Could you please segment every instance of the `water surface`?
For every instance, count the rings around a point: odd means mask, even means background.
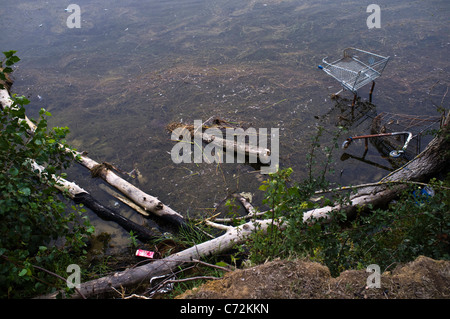
[[[108,161],[124,171],[139,170],[144,177],[130,181],[186,216],[207,216],[232,192],[252,192],[255,206],[261,206],[262,194],[257,188],[265,177],[246,164],[174,164],[169,154],[173,144],[164,126],[173,121],[188,123],[217,117],[257,128],[280,128],[280,165],[294,168],[293,179],[300,180],[307,177],[306,155],[311,149],[311,140],[320,125],[326,129],[321,147],[332,146],[331,139],[339,125],[349,126],[349,135],[368,134],[372,117],[382,112],[435,116],[437,104],[448,108],[448,98],[444,98],[449,86],[449,2],[445,0],[423,1],[378,1],[381,11],[381,29],[368,29],[366,5],[359,1],[265,0],[240,1],[234,0],[118,1],[80,0],[75,2],[81,7],[81,28],[69,29],[66,24],[68,1],[24,1],[4,3],[0,10],[0,48],[4,51],[14,49],[22,60],[17,66],[13,91],[30,97],[29,116],[36,116],[39,108],[44,107],[53,114],[49,125],[70,127],[69,143],[99,162]],[[329,96],[341,89],[338,83],[316,67],[325,56],[340,58],[345,47],[355,47],[391,57],[382,77],[377,80],[372,105],[362,104],[354,120],[348,118],[349,105],[353,96],[348,92],[341,95],[349,100],[339,104]],[[363,143],[355,143],[347,152],[354,156],[344,161],[340,160],[343,150],[333,152],[334,163],[330,166],[336,171],[328,179],[343,185],[376,181],[389,172],[393,165],[372,146],[362,162]],[[75,181],[105,203],[114,206],[116,201],[98,187],[101,181],[91,179],[85,169],[76,167],[69,171],[68,179]],[[99,231],[114,231],[114,239],[120,244],[128,237],[114,225],[93,218]],[[120,208],[125,215],[140,223],[146,222],[121,204]],[[367,100],[370,87],[364,87],[359,92],[363,102]],[[318,170],[324,159],[319,157]],[[347,137],[341,136],[339,144]]]

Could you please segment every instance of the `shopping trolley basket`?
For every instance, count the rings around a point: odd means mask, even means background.
[[[370,101],[375,83],[374,80],[381,75],[390,57],[386,57],[362,50],[354,48],[348,48],[344,50],[343,58],[340,59],[333,62],[326,62],[327,57],[322,60],[323,64],[318,67],[341,83],[343,89],[336,93],[335,95],[339,94],[344,90],[351,91],[355,96],[354,102],[356,100],[357,90],[371,82],[372,82],[372,87],[370,93]]]

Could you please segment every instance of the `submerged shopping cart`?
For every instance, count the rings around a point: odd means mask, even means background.
[[[365,150],[363,159],[368,150],[368,139],[373,144],[382,155],[388,154],[392,158],[403,157],[409,161],[422,151],[421,147],[423,137],[427,142],[431,141],[434,132],[438,130],[442,125],[443,120],[442,116],[423,115],[417,115],[399,114],[386,112],[382,112],[373,118],[371,125],[371,135],[352,136],[343,142],[342,147],[346,150],[353,141],[363,139],[365,140]],[[416,143],[415,148],[410,147],[407,152],[408,145],[412,144],[412,140]],[[402,139],[398,137],[403,136],[405,137]]]
[[[343,89],[333,95],[338,95],[344,90],[351,91],[354,95],[352,106],[354,106],[357,96],[357,90],[366,85],[372,82],[372,86],[370,92],[370,103],[372,99],[372,95],[375,84],[375,79],[381,75],[389,59],[389,58],[366,51],[354,48],[348,48],[344,50],[342,58],[333,62],[326,62],[327,57],[322,60],[323,64],[318,67],[341,83]]]

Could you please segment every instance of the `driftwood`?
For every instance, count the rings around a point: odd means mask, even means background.
[[[206,142],[206,143],[215,145],[220,149],[224,149],[228,152],[240,154],[247,156],[254,156],[255,159],[259,159],[266,163],[270,158],[270,150],[246,143],[240,143],[234,140],[230,140],[222,138],[220,134],[210,134],[206,132],[196,132],[194,135]]]
[[[270,159],[271,152],[269,149],[257,146],[256,140],[251,143],[246,143],[244,140],[245,136],[251,133],[241,129],[228,127],[227,122],[216,118],[213,122],[217,123],[216,126],[209,127],[203,125],[210,120],[208,120],[202,125],[190,125],[174,122],[166,126],[167,130],[172,133],[172,140],[178,140],[177,133],[183,132],[183,128],[189,131],[191,137],[193,137],[208,144],[214,145],[220,149],[224,149],[231,154],[240,154],[252,158],[256,161],[257,159],[266,164]],[[226,130],[229,129],[235,130],[230,139],[230,136],[224,136],[227,138],[223,138],[222,130]],[[234,139],[234,136],[238,136],[237,140]],[[253,137],[256,138],[256,130]]]
[[[166,258],[153,261],[144,265],[133,268],[129,268],[124,271],[115,273],[112,275],[82,283],[78,289],[84,296],[88,297],[108,292],[114,288],[123,287],[140,284],[144,281],[149,280],[153,277],[160,276],[172,273],[178,267],[186,263],[193,262],[202,258],[222,252],[230,249],[236,245],[244,243],[249,236],[257,229],[264,231],[272,224],[272,220],[264,220],[260,221],[252,221],[237,227],[227,227],[227,231],[221,236],[198,245],[196,245]],[[43,296],[40,298],[55,298],[64,292],[60,291],[49,295]],[[76,294],[71,298],[78,298],[81,296]],[[278,226],[283,228],[283,225]]]
[[[96,215],[105,220],[111,221],[115,222],[127,231],[133,231],[141,241],[145,241],[160,237],[160,235],[143,226],[139,225],[104,206],[93,197],[89,193],[73,182],[68,181],[60,177],[53,175],[53,179],[58,182],[54,186],[62,192],[66,193],[73,199],[75,203],[81,203],[92,210]],[[41,177],[44,167],[38,164],[34,160],[30,160],[32,169]]]
[[[58,183],[54,186],[61,191],[66,193],[77,203],[82,203],[102,219],[115,222],[127,231],[133,231],[140,240],[145,241],[155,238],[160,235],[155,233],[146,227],[139,225],[104,206],[93,197],[85,190],[73,182],[68,181],[60,177],[53,175],[53,177]],[[2,109],[12,106],[12,101],[6,89],[2,89],[0,92],[0,105]],[[32,159],[30,159],[31,168],[41,177],[44,167],[38,164]],[[35,129],[35,125],[27,117],[26,120],[31,130],[31,134]]]
[[[79,163],[90,170],[95,170],[95,176],[101,177],[103,179],[109,184],[114,187],[130,199],[136,204],[141,207],[147,212],[150,212],[159,217],[179,227],[184,226],[185,222],[183,216],[164,204],[155,197],[145,193],[113,172],[112,166],[103,163],[101,164],[89,158],[84,154],[80,152],[75,152],[69,149],[65,151],[73,153],[76,157]],[[2,108],[11,107],[13,103],[10,97],[9,93],[5,88],[0,91],[0,103]],[[31,132],[35,130],[35,125],[26,116],[25,119],[31,130]]]
[[[181,215],[166,205],[165,205],[155,197],[147,194],[135,186],[120,177],[107,165],[101,164],[89,158],[81,153],[77,153],[78,157],[78,162],[90,170],[95,170],[95,176],[101,177],[104,180],[109,184],[114,187],[130,199],[136,204],[141,207],[147,212],[150,212],[159,217],[179,227],[184,226],[186,223],[182,215]]]

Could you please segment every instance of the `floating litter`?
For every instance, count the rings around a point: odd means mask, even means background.
[[[139,248],[136,252],[136,256],[144,257],[149,258],[153,258],[154,254],[154,252],[152,251],[148,251],[140,249]]]

